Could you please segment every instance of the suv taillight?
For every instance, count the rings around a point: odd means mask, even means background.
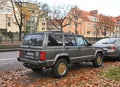
[[[46,59],[46,52],[42,51],[41,53],[40,51],[40,61],[45,61]]]
[[[20,50],[19,53],[19,57],[22,57],[23,55],[23,51]]]

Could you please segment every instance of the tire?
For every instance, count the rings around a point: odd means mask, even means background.
[[[103,63],[103,57],[101,53],[98,53],[93,61],[93,65],[96,67],[101,67]]]
[[[118,61],[120,61],[120,54],[118,57]]]
[[[52,69],[53,75],[54,77],[58,78],[65,77],[68,71],[68,62],[64,59],[59,59],[55,64]]]

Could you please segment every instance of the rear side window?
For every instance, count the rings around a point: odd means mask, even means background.
[[[62,35],[60,35],[52,34],[48,36],[48,46],[63,46],[63,40]]]
[[[23,41],[22,45],[27,46],[42,46],[44,38],[44,34],[36,34],[34,35],[29,35],[25,36]]]
[[[64,40],[65,38],[65,45],[68,46],[76,46],[76,44],[75,37],[72,35],[65,35]]]

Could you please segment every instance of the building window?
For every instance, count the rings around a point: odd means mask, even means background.
[[[93,28],[96,29],[97,25],[95,24],[93,24]]]
[[[93,30],[92,35],[96,35],[96,31],[94,31]]]
[[[117,27],[118,32],[119,31],[119,27]]]
[[[90,31],[87,31],[87,35],[90,35]]]
[[[42,25],[45,25],[45,23],[42,23]]]
[[[71,27],[71,25],[68,25],[68,29],[72,28]]]
[[[42,30],[45,30],[45,28],[42,28]]]
[[[90,28],[91,26],[91,24],[89,23],[87,23],[87,28]]]
[[[94,16],[91,16],[91,21],[96,22],[98,21],[98,18]]]
[[[8,18],[8,20],[7,24],[10,28],[10,18]]]

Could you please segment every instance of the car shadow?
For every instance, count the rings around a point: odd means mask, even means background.
[[[52,70],[50,67],[49,69],[45,69],[42,71],[35,72],[30,69],[26,69],[28,70],[23,73],[22,74],[24,75],[20,75],[24,77],[24,76],[27,78],[22,79],[21,82],[22,84],[26,85],[34,83],[37,81],[41,82],[42,81],[49,80],[50,79],[55,80],[58,78],[54,78],[52,74]],[[91,62],[84,62],[80,63],[77,63],[69,65],[69,68],[67,76],[65,78],[69,77],[69,74],[72,73],[76,73],[76,71],[82,71],[80,72],[84,71],[81,69],[89,69],[87,68],[91,69],[95,68]]]
[[[104,60],[104,62],[118,62],[118,59],[116,58],[112,58],[106,57]]]
[[[50,67],[49,69],[45,69],[42,71],[38,71],[36,72],[31,70],[31,68],[27,73],[26,71],[25,75],[28,75],[26,76],[32,78],[30,79],[37,78],[54,78],[52,74],[52,70]],[[81,67],[81,69],[84,68],[89,67],[90,68],[94,68],[93,64],[90,62],[83,62],[81,63],[76,63],[69,65],[68,69],[69,67],[69,72],[72,70],[76,70],[74,69],[78,70],[77,69],[79,70]]]

